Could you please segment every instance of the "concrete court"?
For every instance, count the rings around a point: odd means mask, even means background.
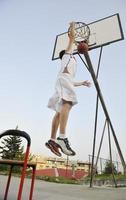
[[[126,188],[117,188],[101,187],[89,188],[88,186],[80,185],[61,184],[46,182],[40,180],[36,180],[35,182],[35,186],[33,200],[126,200]],[[10,188],[8,200],[16,200],[16,197],[18,189],[19,181],[20,179],[16,177],[12,177],[12,180]],[[28,200],[29,189],[30,183],[30,179],[26,179],[25,181],[23,193],[22,200]],[[7,176],[4,176],[0,175],[0,200],[3,200],[3,190],[5,189],[5,185],[7,178]]]

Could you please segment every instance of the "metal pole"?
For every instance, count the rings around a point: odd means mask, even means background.
[[[112,157],[111,143],[110,131],[109,127],[109,123],[107,120],[108,129],[108,133],[109,147],[110,159],[111,167],[112,171],[113,181],[115,185],[116,188],[117,186],[117,184],[115,179],[113,166]]]
[[[96,109],[95,122],[94,133],[93,146],[92,158],[91,171],[90,187],[92,187],[93,183],[94,169],[94,161],[95,151],[96,137],[97,123],[98,109],[98,95],[97,98]]]
[[[95,165],[97,166],[98,161],[99,157],[102,144],[105,131],[106,124],[107,120],[105,120],[105,124],[104,125],[101,139],[99,147],[98,152],[96,159],[96,161]]]
[[[90,187],[92,187],[93,183],[93,177],[95,172],[94,171],[94,162],[95,150],[96,140],[97,126],[98,113],[99,99],[98,95],[97,93],[96,105],[95,120],[94,134],[93,145],[92,160],[91,170],[91,174]],[[101,59],[103,47],[101,47],[100,52],[98,63],[97,71],[97,75],[96,78],[98,78],[98,77],[100,66]],[[88,64],[87,66],[86,66],[89,71],[90,71],[89,68]]]

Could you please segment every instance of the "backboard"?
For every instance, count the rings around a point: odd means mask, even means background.
[[[107,45],[124,39],[124,37],[120,20],[119,13],[112,15],[94,22],[88,24],[88,25],[90,29],[89,46],[89,50],[95,49],[96,48]],[[67,48],[69,38],[68,37],[68,32],[66,32],[56,36],[56,38],[53,52],[52,59],[53,60],[58,59],[59,57],[59,52]],[[78,46],[74,45],[74,54],[78,53],[77,52],[77,47]]]

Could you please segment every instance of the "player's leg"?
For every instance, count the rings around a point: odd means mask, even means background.
[[[61,152],[60,154],[59,149],[55,141],[56,139],[56,134],[58,129],[59,123],[60,113],[57,112],[53,118],[52,123],[51,133],[51,137],[49,141],[48,139],[48,142],[45,143],[46,147],[50,149],[52,152],[58,156],[61,156]]]
[[[66,154],[67,155],[75,155],[75,153],[71,148],[69,144],[69,142],[67,138],[66,137],[66,128],[69,116],[70,111],[72,107],[72,102],[63,100],[62,108],[61,108],[59,121],[60,131],[58,139],[57,137],[57,142],[62,152]]]
[[[53,118],[52,123],[51,134],[51,138],[52,140],[56,140],[56,134],[59,126],[60,114],[61,113],[57,112],[56,113]]]
[[[64,136],[63,136],[65,139],[66,129],[67,124],[70,111],[72,107],[72,102],[70,102],[63,100],[63,104],[61,109],[59,121],[60,125],[59,130],[60,128],[60,134],[64,134]]]

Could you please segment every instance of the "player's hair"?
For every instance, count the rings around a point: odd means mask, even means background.
[[[65,50],[62,50],[61,52],[60,50],[59,57],[61,60],[64,54],[65,54]]]

